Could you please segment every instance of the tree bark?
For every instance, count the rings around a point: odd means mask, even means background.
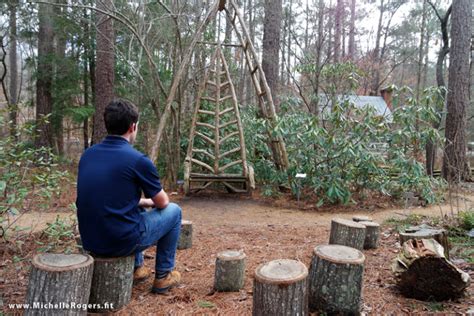
[[[184,220],[182,220],[180,236],[179,237],[177,248],[178,250],[188,249],[192,247],[193,229],[192,225],[192,221]]]
[[[426,6],[427,2],[423,0],[422,9],[422,17],[420,33],[420,42],[418,50],[418,66],[416,86],[416,99],[418,103],[420,95],[420,90],[424,89],[421,85],[422,81],[422,77],[423,59],[425,48],[424,49],[425,44],[425,40],[426,22],[427,17]]]
[[[348,51],[349,59],[354,60],[355,56],[355,26],[356,4],[356,0],[351,0],[351,14],[350,21],[349,36],[349,40]]]
[[[337,218],[331,221],[331,229],[329,241],[329,244],[334,244],[343,245],[357,249],[362,250],[364,246],[366,231],[365,226],[356,222],[344,219]]]
[[[378,91],[380,79],[380,70],[381,66],[380,49],[380,42],[382,34],[382,27],[383,15],[385,11],[384,0],[380,0],[380,5],[379,10],[380,10],[377,30],[375,42],[375,47],[373,53],[373,66],[374,68],[372,74],[372,82],[369,94],[372,95],[378,95]]]
[[[215,271],[214,288],[216,291],[229,292],[238,291],[244,286],[245,276],[245,262],[246,256],[243,252],[229,250],[231,251],[225,251],[218,253],[216,261]]]
[[[334,62],[337,63],[340,61],[341,49],[341,39],[342,35],[343,19],[343,11],[344,9],[343,0],[337,0],[337,3],[335,11],[335,30],[334,51]]]
[[[469,68],[470,48],[471,30],[472,4],[471,0],[455,0],[452,6],[452,15],[450,60],[448,84],[446,130],[446,140],[443,161],[442,175],[449,183],[457,183],[461,181],[469,179],[469,170],[466,155],[466,121],[467,123],[466,111],[469,105],[469,85],[470,75]]]
[[[32,265],[26,297],[26,303],[39,308],[34,308],[25,310],[25,315],[86,315],[88,311],[84,308],[79,308],[71,306],[71,304],[80,305],[86,305],[88,302],[92,279],[94,259],[90,256],[85,254],[69,254],[71,255],[46,253],[36,255],[32,261]],[[54,307],[56,303],[58,308]]]
[[[330,314],[345,315],[358,315],[360,310],[365,257],[363,253],[355,249],[346,246],[338,245],[320,245],[315,248],[314,251],[309,273],[309,307],[310,311],[317,311]]]
[[[53,148],[53,131],[51,125],[47,116],[51,115],[52,111],[52,94],[51,96],[53,70],[51,60],[54,52],[53,47],[54,36],[52,22],[52,5],[40,3],[38,12],[39,20],[38,47],[38,63],[37,70],[36,93],[36,125],[35,148],[44,147]]]
[[[396,259],[392,263],[392,269],[398,277],[398,285],[401,291],[405,296],[422,300],[434,300],[438,301],[443,300],[454,299],[460,297],[468,286],[471,280],[468,274],[460,270],[444,257],[442,246],[433,239],[422,239],[420,240],[411,240],[405,243]]]
[[[364,243],[364,249],[375,249],[378,247],[379,237],[379,233],[380,225],[377,223],[370,221],[360,221],[359,223],[365,226],[366,230],[365,238]]]
[[[103,308],[99,309],[93,308],[88,311],[93,312],[103,312],[117,310],[126,305],[130,302],[132,290],[133,282],[134,254],[128,257],[108,258],[94,257],[94,267],[89,304],[100,304]],[[103,305],[108,302],[107,306]]]
[[[279,105],[280,103],[278,95],[278,77],[279,61],[280,41],[282,10],[282,0],[265,0],[265,17],[263,35],[262,67],[266,77],[266,79],[271,91],[277,113],[279,112]]]
[[[299,261],[284,259],[279,259],[261,265],[256,269],[253,290],[253,315],[308,315],[308,300],[307,281],[308,271],[305,265]]]
[[[18,0],[10,0],[9,5],[9,66],[10,78],[8,106],[9,106],[10,134],[14,138],[16,139],[17,126],[18,94],[18,88],[17,45],[17,18],[16,16],[17,12]]]
[[[107,134],[103,118],[103,114],[106,107],[114,98],[114,85],[115,75],[114,59],[115,37],[112,18],[104,14],[97,12],[97,31],[96,36],[97,40],[96,61],[97,59],[95,89],[96,93],[95,104],[95,111],[93,119],[93,129],[92,144],[100,143]],[[108,12],[113,10],[113,0],[102,0],[97,2],[97,8]]]

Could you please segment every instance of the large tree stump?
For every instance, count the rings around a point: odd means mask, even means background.
[[[401,291],[405,296],[422,300],[434,300],[438,301],[457,298],[461,296],[470,283],[470,279],[469,275],[458,268],[445,258],[443,248],[435,239],[411,239],[403,244],[403,246],[399,254],[392,263],[392,269],[398,277],[398,285]]]
[[[105,312],[119,309],[130,302],[133,283],[134,255],[130,255],[132,256],[111,258],[95,257],[94,270],[89,301],[90,304],[98,304],[95,308],[94,306],[88,311],[95,312]]]
[[[305,265],[299,261],[286,259],[279,259],[260,265],[256,270],[253,291],[253,315],[308,315],[308,310],[307,277],[308,271]]]
[[[246,255],[242,252],[233,250],[229,250],[218,253],[216,261],[215,274],[214,287],[216,291],[229,292],[235,291],[239,291],[243,287],[245,278],[245,261]]]
[[[352,221],[344,219],[336,218],[331,221],[331,230],[330,235],[329,244],[336,244],[343,245],[361,250],[363,249],[365,240],[366,230],[365,226],[359,223]]]
[[[402,245],[407,241],[411,239],[429,239],[434,238],[444,249],[445,258],[449,259],[449,252],[450,248],[448,238],[448,232],[444,229],[440,229],[434,228],[425,224],[421,224],[423,225],[409,227],[399,233],[400,243]]]
[[[180,236],[178,242],[178,244],[177,249],[181,250],[191,248],[192,246],[192,238],[193,234],[192,221],[184,220],[182,220]]]
[[[374,249],[378,247],[379,233],[380,224],[370,221],[362,221],[358,223],[361,224],[365,226],[366,228],[366,233],[364,243],[364,249]]]
[[[57,254],[46,253],[35,255],[32,261],[32,266],[26,298],[26,303],[34,308],[25,310],[25,315],[86,315],[92,277],[94,260],[91,256],[84,254]]]
[[[359,314],[361,302],[361,297],[365,257],[363,253],[356,249],[341,245],[322,245],[315,247],[309,273],[309,307],[311,311],[318,311],[326,313],[347,314]]]

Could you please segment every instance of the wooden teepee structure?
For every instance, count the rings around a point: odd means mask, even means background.
[[[190,132],[187,154],[184,165],[184,188],[186,193],[203,190],[215,182],[221,182],[230,192],[249,192],[254,185],[253,172],[247,166],[244,136],[235,89],[231,77],[226,60],[220,46],[217,44],[217,48],[211,59],[210,66],[206,71],[199,90]]]
[[[272,132],[277,122],[277,117],[270,89],[268,85],[261,65],[254,47],[250,39],[249,33],[238,7],[233,0],[216,0],[212,7],[198,28],[194,37],[191,42],[183,59],[176,75],[173,80],[166,104],[156,135],[156,142],[153,146],[151,152],[151,157],[152,161],[156,161],[160,145],[167,119],[170,114],[171,107],[175,97],[177,88],[180,81],[191,58],[194,49],[210,21],[217,16],[218,11],[224,11],[228,21],[233,27],[239,41],[239,45],[243,50],[248,70],[249,70],[255,90],[261,115],[269,122],[267,131],[268,137],[268,144],[273,154],[273,159],[276,166],[281,170],[286,170],[289,164],[285,144],[281,135]]]

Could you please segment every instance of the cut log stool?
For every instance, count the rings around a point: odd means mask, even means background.
[[[239,291],[243,287],[245,278],[245,261],[246,255],[242,252],[233,250],[229,250],[218,253],[216,261],[215,274],[214,287],[216,291],[227,292]]]
[[[84,254],[57,254],[46,253],[35,255],[32,261],[32,266],[26,298],[26,303],[35,306],[34,304],[39,304],[38,309],[25,309],[25,315],[87,315],[87,310],[78,306],[86,306],[88,302],[93,272],[93,265],[94,261],[91,256]],[[51,304],[57,304],[58,308],[48,308]],[[47,307],[41,308],[42,305]]]
[[[423,225],[409,227],[403,231],[399,232],[400,244],[403,245],[407,241],[411,239],[415,239],[419,240],[424,239],[428,239],[432,238],[436,240],[444,249],[445,258],[449,259],[449,250],[450,250],[447,231],[444,229],[439,229],[431,227],[425,224],[421,224]]]
[[[256,270],[253,291],[253,315],[308,315],[308,304],[307,281],[308,271],[305,265],[299,261],[286,259],[279,259],[260,265]]]
[[[361,250],[363,250],[366,233],[366,227],[359,223],[352,221],[344,219],[336,218],[331,221],[331,230],[330,235],[329,244],[336,244],[343,245]]]
[[[355,215],[357,216],[353,216],[352,220],[355,222],[369,221],[373,221],[371,220],[373,219],[368,216],[362,215]]]
[[[359,314],[362,288],[365,256],[361,251],[353,248],[341,245],[322,245],[315,247],[308,278],[309,286],[309,309],[312,311],[318,311],[327,313],[344,314]]]
[[[364,243],[364,249],[374,249],[378,247],[379,233],[380,224],[370,221],[362,221],[358,223],[361,224],[365,226],[366,228],[366,233]]]
[[[89,300],[89,304],[99,304],[104,308],[98,309],[91,309],[90,312],[104,312],[116,310],[126,305],[130,302],[133,283],[134,255],[130,255],[132,256],[111,258],[95,257],[94,270],[90,296]]]
[[[192,221],[184,220],[182,220],[180,236],[178,242],[178,244],[177,249],[181,250],[191,248],[192,246],[192,238],[193,234]]]

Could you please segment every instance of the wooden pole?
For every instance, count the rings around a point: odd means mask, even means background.
[[[353,248],[341,245],[321,245],[315,247],[309,273],[309,308],[312,312],[316,311],[329,314],[346,315],[358,315],[360,310],[365,257],[363,253]]]
[[[307,281],[308,271],[305,265],[300,261],[285,259],[278,259],[261,265],[256,269],[253,290],[253,316],[266,315],[308,315],[308,300]]]
[[[245,278],[245,261],[246,257],[245,253],[239,251],[231,250],[227,250],[229,251],[224,251],[217,254],[216,262],[215,273],[214,287],[216,291],[228,292],[239,291],[243,287]]]
[[[26,297],[26,303],[33,307],[25,310],[24,315],[86,315],[92,279],[94,259],[89,255],[85,254],[60,254],[45,253],[35,255],[32,261],[32,265]]]

